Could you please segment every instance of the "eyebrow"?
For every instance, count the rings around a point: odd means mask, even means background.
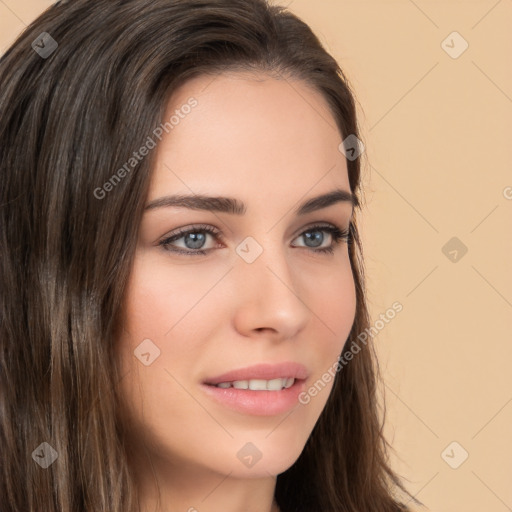
[[[228,197],[218,196],[213,197],[202,195],[173,195],[159,198],[148,203],[145,207],[145,211],[166,207],[178,207],[215,212],[227,213],[237,215],[244,215],[246,212],[246,205],[237,199]],[[336,189],[327,193],[309,199],[302,203],[294,210],[294,214],[300,216],[342,202],[347,202],[351,204],[353,209],[359,206],[359,199],[352,193],[342,189]]]

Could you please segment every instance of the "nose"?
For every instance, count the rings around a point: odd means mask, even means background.
[[[313,314],[307,305],[308,299],[308,290],[314,289],[307,285],[307,276],[300,276],[294,271],[287,259],[285,248],[269,248],[270,241],[258,257],[251,264],[241,257],[236,260],[232,274],[234,290],[233,298],[235,305],[235,327],[242,335],[249,336],[260,335],[278,340],[292,338],[302,331]]]

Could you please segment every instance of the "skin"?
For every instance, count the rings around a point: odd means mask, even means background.
[[[192,96],[199,102],[158,144],[147,202],[171,194],[200,194],[230,196],[247,204],[245,216],[166,206],[145,211],[140,227],[138,243],[123,306],[122,330],[116,345],[122,374],[130,373],[120,383],[130,440],[129,453],[141,492],[141,511],[190,512],[278,512],[273,500],[276,478],[297,460],[332,390],[332,379],[307,405],[297,404],[293,411],[273,416],[257,416],[234,411],[213,401],[199,386],[204,378],[258,363],[296,361],[306,365],[310,373],[306,390],[336,362],[355,318],[355,290],[346,241],[334,245],[334,254],[317,253],[303,233],[315,222],[347,229],[353,212],[351,202],[340,202],[300,217],[292,213],[298,203],[337,188],[350,191],[346,160],[338,148],[342,139],[322,95],[296,79],[279,80],[263,74],[234,72],[194,78],[180,87],[169,100],[166,120]],[[207,233],[201,248],[212,250],[206,255],[189,256],[170,252],[157,243],[178,230],[203,223],[225,233],[220,240]],[[236,253],[236,247],[248,236],[252,236],[264,250],[250,265]],[[161,354],[147,367],[133,353],[144,339],[151,339]],[[263,454],[253,467],[246,467],[235,455],[249,441]],[[184,237],[173,242],[174,247],[193,252],[198,241]],[[323,232],[322,248],[333,244],[330,232]],[[161,495],[159,510],[156,477]]]

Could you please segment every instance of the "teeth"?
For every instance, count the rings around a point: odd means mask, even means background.
[[[248,389],[249,383],[249,381],[247,380],[243,380],[239,381],[235,381],[232,383],[226,383],[233,387],[237,389]]]
[[[228,388],[233,387],[237,389],[248,389],[257,391],[260,390],[267,390],[276,391],[281,390],[284,388],[290,388],[294,384],[295,380],[294,378],[278,378],[276,379],[268,380],[256,379],[235,381],[233,382],[223,382],[216,385],[216,387],[223,388]]]

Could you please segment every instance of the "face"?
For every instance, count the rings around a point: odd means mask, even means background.
[[[140,226],[138,243],[123,307],[122,331],[116,346],[124,377],[120,384],[135,455],[145,445],[155,467],[176,477],[187,469],[244,478],[277,475],[290,467],[299,456],[328,399],[333,383],[323,380],[313,397],[308,391],[334,365],[349,334],[355,315],[355,290],[346,240],[335,235],[348,229],[352,210],[346,160],[338,148],[342,139],[323,97],[300,81],[235,73],[195,78],[179,88],[170,100],[165,120],[174,115],[172,126],[158,145],[145,211]],[[336,191],[345,191],[333,201],[301,208],[309,200]],[[197,196],[231,198],[200,203]],[[180,202],[168,196],[193,197]],[[298,400],[306,392],[310,400]]]

